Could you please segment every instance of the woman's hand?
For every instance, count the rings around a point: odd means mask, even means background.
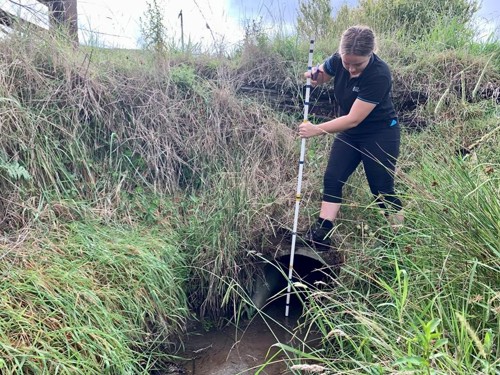
[[[316,87],[314,86],[320,85],[330,80],[332,78],[327,74],[325,73],[323,68],[323,64],[319,65],[315,66],[317,67],[312,67],[311,71],[308,71],[304,73],[304,78],[311,78],[311,86]]]
[[[319,126],[315,125],[308,121],[305,121],[299,125],[299,136],[302,138],[308,138],[327,133],[327,132],[320,128]]]

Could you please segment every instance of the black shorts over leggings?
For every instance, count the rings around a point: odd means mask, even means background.
[[[397,157],[399,156],[400,138],[400,126],[393,126],[371,134],[351,135],[344,133],[338,133],[332,146],[326,171],[324,177],[324,188],[323,201],[335,203],[341,203],[343,186],[359,164],[362,161],[371,192],[382,209],[400,210],[402,206],[400,199],[394,193],[394,174]]]

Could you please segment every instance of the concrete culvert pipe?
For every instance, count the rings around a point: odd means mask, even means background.
[[[288,270],[290,259],[290,253],[278,256],[274,259],[264,260],[260,263],[261,271],[256,273],[257,275],[254,281],[254,285],[252,297],[252,301],[256,309],[263,309],[271,300],[280,299],[281,295],[285,296],[288,283]],[[308,248],[300,248],[296,250],[294,260],[294,275],[292,282],[300,281],[305,284],[312,285],[318,281],[326,281],[330,278],[335,277],[338,272],[338,265],[331,265],[324,260],[320,253]]]

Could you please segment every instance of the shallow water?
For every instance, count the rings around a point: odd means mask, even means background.
[[[302,312],[302,305],[296,296],[292,295],[290,303],[289,317],[285,317],[285,297],[283,293],[278,299],[264,307],[262,313],[255,316],[252,320],[242,323],[237,327],[233,324],[219,330],[206,331],[199,325],[191,329],[183,341],[185,349],[179,356],[188,360],[183,363],[187,375],[272,375],[293,374],[288,368],[291,364],[290,358],[275,346],[279,343],[300,349],[303,343],[307,342],[308,347],[315,347],[318,339],[307,329],[307,338],[297,330]],[[309,254],[298,254],[295,272],[303,277],[302,281],[311,285],[315,282],[334,272],[323,269],[324,263]],[[273,293],[285,290],[289,279],[283,278],[282,273],[271,272],[268,268],[265,272],[267,281],[274,286]],[[282,266],[289,266],[289,255],[283,255],[280,259]],[[336,257],[330,264],[338,264]],[[272,276],[281,275],[282,280],[276,278]],[[317,270],[321,268],[322,272]]]
[[[200,328],[190,333],[185,342],[185,351],[179,355],[189,359],[184,365],[188,375],[247,375],[254,374],[269,375],[292,374],[287,370],[286,355],[279,353],[277,348],[273,346],[277,343],[291,344],[293,329],[301,312],[299,307],[291,305],[289,317],[285,318],[285,302],[283,298],[264,310],[267,317],[257,316],[242,327],[228,326],[224,329],[207,332]],[[276,357],[272,358],[277,353]],[[263,366],[268,361],[267,365]]]

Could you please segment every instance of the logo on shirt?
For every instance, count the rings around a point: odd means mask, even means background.
[[[360,90],[361,89],[357,86],[354,86],[352,90],[354,92],[359,92]]]

